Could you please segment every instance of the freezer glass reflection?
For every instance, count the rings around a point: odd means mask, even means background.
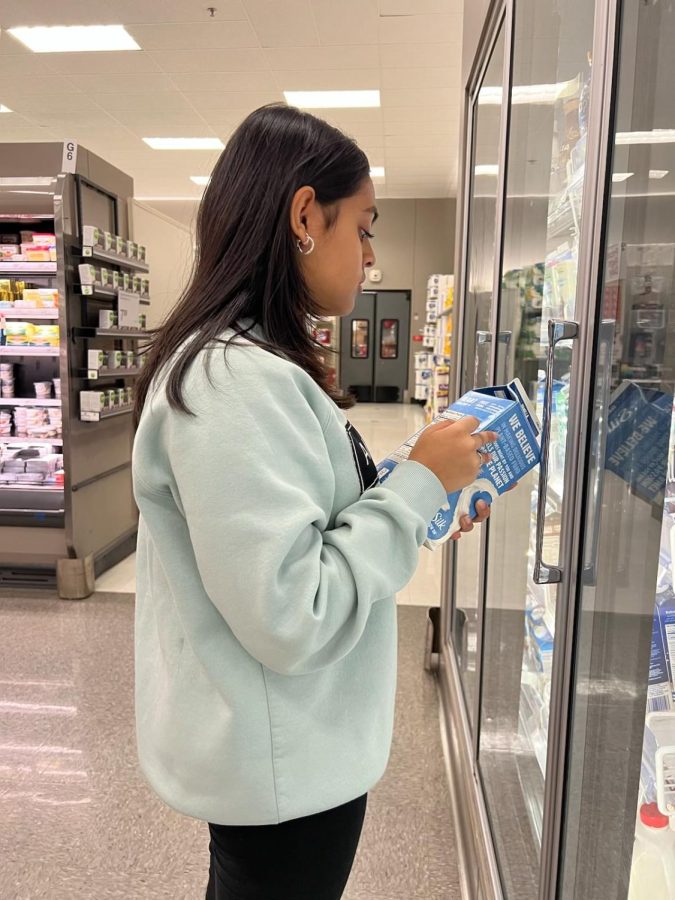
[[[586,528],[577,644],[561,897],[626,897],[637,900],[675,897],[675,592],[672,573],[675,548],[675,427],[673,423],[673,396],[675,385],[675,143],[659,140],[661,131],[675,128],[674,62],[675,11],[670,3],[623,4],[611,172],[611,185],[601,288],[592,425],[593,443],[586,508]]]
[[[584,182],[589,105],[594,4],[579,0],[522,0],[515,7],[511,114],[505,206],[497,371],[499,379],[519,378],[542,420],[549,319],[575,319],[577,308],[577,268],[583,216],[581,201]],[[490,523],[484,625],[479,765],[506,897],[533,900],[539,896],[552,663],[555,641],[557,586],[535,584],[534,577],[539,469],[535,470],[512,492],[495,504]],[[543,559],[550,566],[558,563],[572,350],[570,342],[558,344],[552,376],[552,413]]]
[[[494,274],[495,230],[498,179],[494,173],[496,165],[489,165],[491,175],[482,174],[487,166],[498,160],[501,112],[501,99],[504,57],[503,28],[496,41],[480,88],[474,103],[472,145],[472,175],[469,220],[467,275],[464,310],[464,345],[461,393],[489,383],[491,310]],[[456,549],[454,573],[456,602],[452,618],[452,639],[462,680],[469,719],[472,724],[475,715],[477,646],[479,622],[479,599],[481,595],[481,528],[463,536]],[[497,97],[497,102],[487,104],[480,101],[487,95]]]

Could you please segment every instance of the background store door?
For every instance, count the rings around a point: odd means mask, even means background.
[[[410,333],[410,293],[406,291],[381,291],[359,293],[352,315],[342,318],[341,349],[341,384],[344,389],[354,394],[360,402],[403,402],[408,380]]]

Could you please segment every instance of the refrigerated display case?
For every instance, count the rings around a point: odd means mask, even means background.
[[[67,147],[61,143],[0,144],[0,586],[56,586],[63,597],[83,597],[92,592],[94,577],[134,550],[137,522],[131,479],[133,385],[141,369],[140,348],[146,338],[145,317],[149,303],[148,268],[144,249],[129,239],[128,203],[133,194],[133,179],[71,141]]]
[[[444,550],[439,676],[466,896],[546,900],[675,899],[675,694],[675,592],[672,585],[671,517],[675,511],[671,430],[675,376],[675,101],[671,47],[675,38],[675,10],[670,3],[629,4],[611,0],[510,0],[466,10],[464,154],[453,356],[457,361],[454,397],[476,387],[521,379],[542,422],[542,464],[496,504],[488,524]]]

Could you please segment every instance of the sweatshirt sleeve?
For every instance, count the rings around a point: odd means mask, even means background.
[[[217,377],[206,382],[194,417],[169,410],[163,431],[175,498],[186,520],[195,559],[204,589],[244,648],[265,666],[283,675],[304,674],[329,666],[349,653],[360,640],[373,604],[390,597],[407,584],[416,569],[419,548],[425,539],[428,523],[447,497],[433,472],[417,462],[403,462],[384,484],[370,489],[330,521],[335,489],[335,476],[322,424],[293,374],[262,386],[258,380],[227,385],[226,399]]]

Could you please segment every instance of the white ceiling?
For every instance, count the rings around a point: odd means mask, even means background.
[[[379,197],[440,197],[456,195],[461,68],[462,0],[190,0],[60,0],[49,5],[42,0],[21,0],[2,5],[0,26],[91,24],[123,24],[141,47],[141,51],[89,53],[34,54],[4,31],[0,35],[0,102],[14,111],[0,116],[0,141],[76,140],[133,176],[138,197],[198,198],[203,190],[188,180],[191,175],[208,175],[218,155],[210,152],[153,151],[140,140],[146,136],[216,136],[225,141],[248,112],[265,103],[283,100],[282,90],[351,89],[381,89],[380,109],[315,111],[357,139],[373,165],[386,167],[386,182],[376,185]],[[213,19],[205,8],[212,3],[217,8]]]

